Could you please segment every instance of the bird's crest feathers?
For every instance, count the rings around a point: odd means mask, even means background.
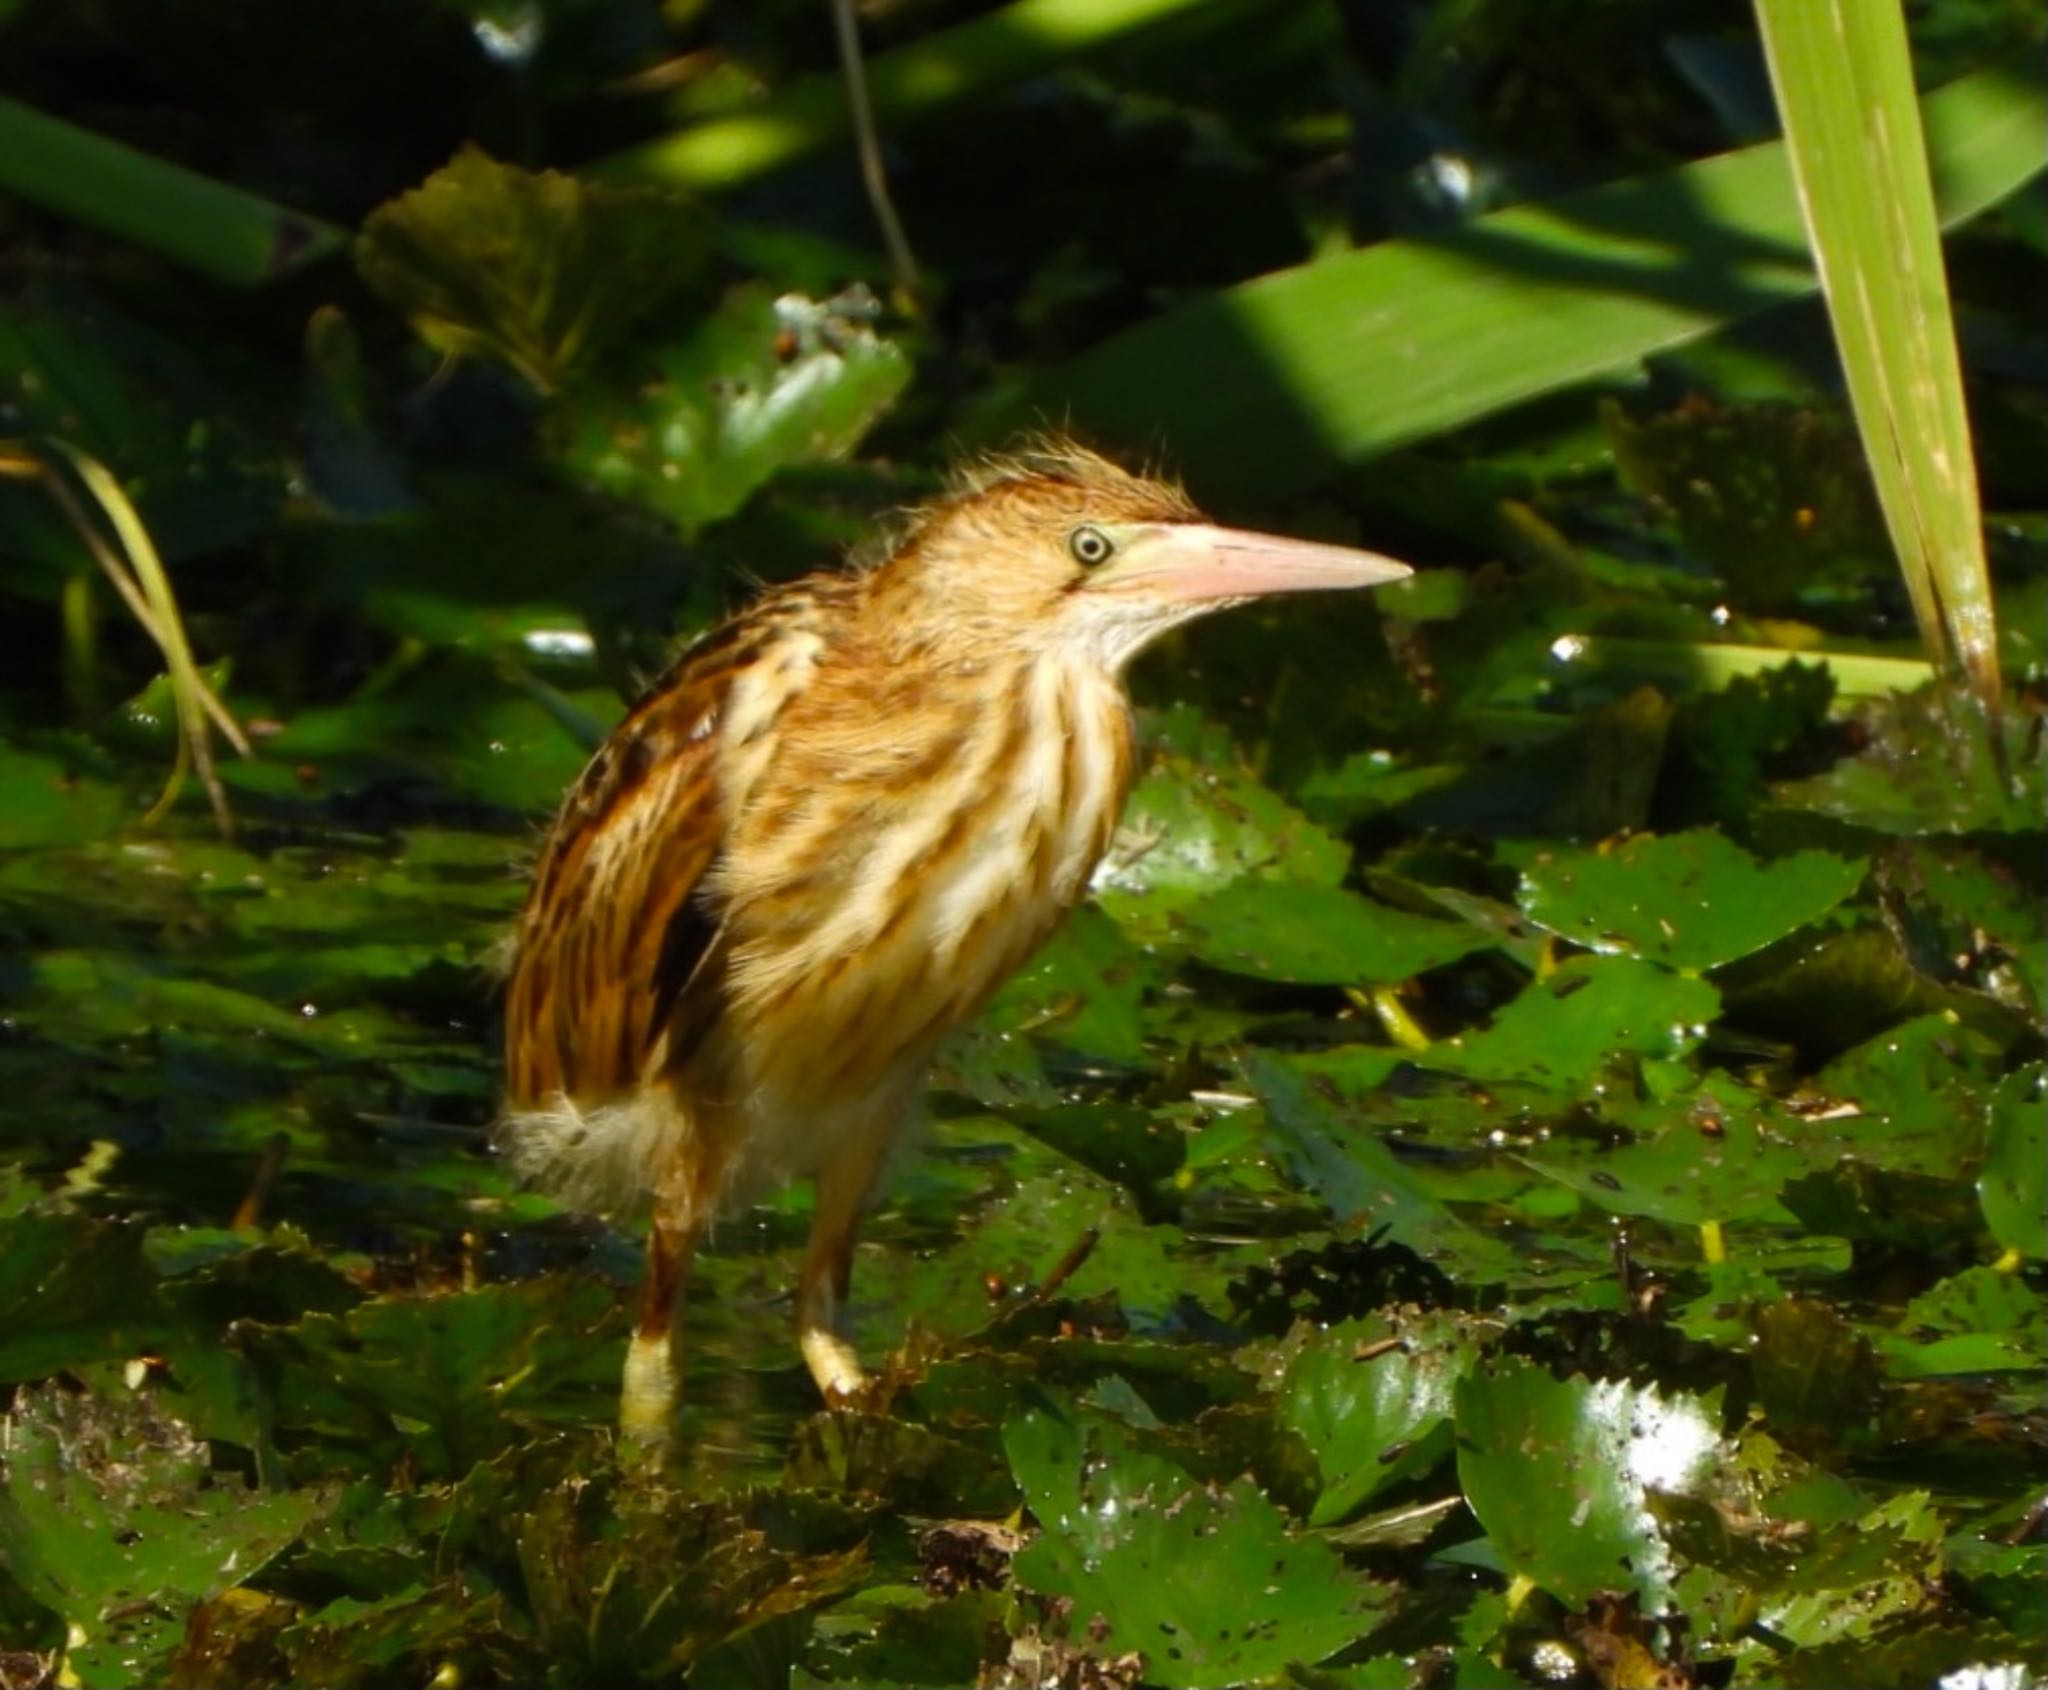
[[[999,522],[1014,516],[1018,505],[1044,504],[1050,513],[1071,510],[1077,492],[1082,495],[1090,514],[1104,520],[1201,520],[1201,513],[1178,483],[1157,472],[1135,473],[1063,433],[1049,432],[1028,436],[1010,448],[959,460],[949,472],[945,493],[935,501],[906,510],[877,544],[860,548],[850,560],[856,570],[870,570],[925,540],[950,519],[972,515],[978,505]]]

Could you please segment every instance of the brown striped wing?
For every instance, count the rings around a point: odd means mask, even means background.
[[[724,828],[714,762],[720,720],[737,667],[731,641],[717,637],[690,656],[612,734],[574,788],[545,846],[520,923],[508,990],[506,1036],[510,1101],[515,1108],[547,1105],[560,1095],[587,1107],[625,1095],[640,1083],[662,1035],[695,1042],[719,1014],[718,917],[706,903],[704,881],[719,851]]]

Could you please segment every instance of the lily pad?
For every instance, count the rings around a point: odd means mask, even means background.
[[[1437,1044],[1416,1057],[1425,1066],[1495,1082],[1513,1081],[1564,1094],[1576,1094],[1599,1079],[1617,1057],[1678,1058],[1696,1046],[1719,1011],[1719,994],[1706,982],[1625,958],[1575,957],[1526,989],[1500,1011],[1489,1026]]]
[[[257,1574],[325,1510],[330,1499],[318,1490],[257,1491],[210,1467],[207,1448],[178,1423],[158,1416],[145,1396],[122,1402],[51,1388],[19,1395],[9,1418],[7,1462],[0,1484],[0,1561],[20,1587],[70,1626],[69,1665],[83,1684],[113,1687],[160,1683],[159,1661],[182,1637],[187,1609]]]
[[[1132,793],[1116,842],[1095,875],[1094,888],[1098,904],[1134,938],[1152,942],[1171,937],[1169,916],[1248,876],[1325,888],[1337,886],[1349,866],[1350,849],[1241,768],[1227,761],[1199,761],[1181,752],[1165,751],[1154,759]]]
[[[1375,1316],[1311,1333],[1278,1387],[1276,1418],[1303,1438],[1316,1460],[1323,1485],[1310,1517],[1311,1525],[1332,1525],[1349,1517],[1380,1491],[1427,1471],[1451,1453],[1450,1423],[1455,1387],[1474,1364],[1477,1343],[1462,1317],[1444,1313]]]
[[[1098,908],[1086,906],[1073,912],[1038,956],[1005,985],[982,1019],[983,1026],[1000,1033],[1029,1034],[1085,1057],[1114,1062],[1138,1062],[1144,1056],[1144,1032],[1141,1014],[1145,990],[1158,969]]]
[[[1804,1145],[1781,1134],[1788,1122],[1770,1122],[1737,1096],[1726,1109],[1701,1107],[1700,1099],[1655,1137],[1617,1148],[1592,1150],[1574,1157],[1564,1142],[1522,1156],[1521,1161],[1577,1192],[1589,1204],[1608,1213],[1653,1219],[1672,1226],[1697,1226],[1707,1222],[1750,1221],[1790,1227],[1795,1218],[1777,1199],[1786,1184],[1814,1167],[1814,1157]]]
[[[1338,888],[1267,880],[1243,880],[1183,911],[1182,919],[1192,933],[1192,954],[1213,966],[1261,978],[1311,984],[1348,985],[1395,984],[1493,944],[1490,934],[1462,924],[1415,915]]]
[[[167,1315],[143,1253],[143,1229],[64,1213],[27,1213],[0,1219],[0,1383],[37,1379],[83,1362],[132,1356],[161,1335]]]
[[[1552,1271],[1542,1252],[1517,1249],[1509,1240],[1465,1221],[1426,1189],[1415,1171],[1402,1164],[1370,1120],[1330,1100],[1311,1077],[1294,1065],[1264,1054],[1254,1054],[1247,1063],[1247,1076],[1265,1104],[1281,1163],[1298,1185],[1315,1195],[1342,1227],[1379,1233],[1461,1278],[1519,1283]]]
[[[1012,1562],[1012,1578],[1025,1589],[1071,1602],[1101,1655],[1142,1654],[1145,1682],[1176,1690],[1204,1690],[1283,1676],[1291,1666],[1313,1665],[1369,1631],[1388,1603],[1388,1593],[1351,1572],[1326,1544],[1293,1531],[1277,1508],[1247,1479],[1222,1487],[1202,1485],[1179,1466],[1146,1451],[1126,1429],[1106,1418],[1079,1418],[1048,1401],[1016,1412],[1004,1425],[1003,1444],[1041,1532]]]
[[[1582,1606],[1599,1591],[1637,1591],[1646,1609],[1663,1607],[1670,1599],[1676,1567],[1658,1521],[1646,1504],[1652,1492],[1689,1493],[1703,1488],[1730,1454],[1720,1435],[1721,1412],[1716,1398],[1575,1377],[1559,1381],[1540,1365],[1511,1356],[1473,1371],[1455,1387],[1455,1420],[1460,1478],[1465,1496],[1506,1566],[1570,1606]]]
[[[137,813],[135,802],[114,784],[93,771],[104,761],[97,753],[77,763],[44,753],[0,745],[0,789],[8,794],[5,814],[0,816],[0,849],[8,850],[77,843],[103,838]]]
[[[1748,955],[1822,917],[1857,891],[1865,872],[1863,863],[1812,850],[1763,864],[1714,829],[1680,834],[1632,838],[1607,851],[1546,854],[1525,871],[1520,902],[1530,919],[1567,940],[1596,951],[1637,956],[1696,973]]]

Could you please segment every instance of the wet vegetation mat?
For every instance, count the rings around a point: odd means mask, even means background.
[[[309,215],[248,290],[0,197],[0,1378],[0,1685],[911,1686],[1488,1690],[1517,1685],[2034,1690],[2048,1684],[2048,955],[2043,630],[2048,613],[2048,222],[1986,186],[1949,253],[1982,468],[2008,696],[1993,716],[1931,681],[1843,404],[1811,275],[1686,172],[1770,134],[1770,96],[1745,9],[1699,4],[901,5],[863,11],[921,303],[881,257],[844,133],[826,9],[628,1],[260,6],[0,3],[0,92]],[[795,1188],[720,1223],[689,1288],[678,1446],[659,1469],[614,1442],[638,1236],[521,1190],[489,1143],[499,1090],[498,961],[546,816],[633,689],[750,588],[823,565],[938,488],[951,457],[1046,417],[1175,467],[1222,518],[1394,552],[1418,573],[1381,594],[1252,608],[1180,635],[1139,667],[1141,779],[1087,903],[940,1062],[926,1132],[902,1154],[857,1250],[851,1320],[876,1386],[856,1407],[823,1411],[789,1334],[811,1198]],[[197,666],[251,741],[219,752],[225,834],[195,780],[148,814],[205,713],[93,554],[121,540],[50,440],[107,465],[162,554]],[[1974,99],[2042,45],[2034,7],[1945,0],[1914,10],[1923,74]],[[1274,349],[1317,333],[1319,255],[1390,238],[1415,260],[1370,347],[1335,331],[1314,371]],[[1659,279],[1651,223],[1689,206],[1726,224],[1725,274]],[[1426,382],[1400,348],[1451,289],[1475,312]],[[951,104],[917,79],[951,46],[974,97]],[[670,130],[714,140],[661,164],[631,150]],[[1266,271],[1246,317],[1188,316]],[[1551,236],[1485,219],[1556,200]]]

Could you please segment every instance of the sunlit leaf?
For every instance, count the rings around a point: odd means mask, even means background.
[[[1720,1435],[1720,1410],[1715,1399],[1576,1377],[1560,1380],[1540,1365],[1510,1357],[1476,1370],[1459,1382],[1454,1398],[1459,1472],[1464,1494],[1507,1566],[1570,1605],[1582,1604],[1598,1590],[1636,1590],[1648,1608],[1668,1600],[1676,1570],[1668,1545],[1646,1502],[1651,1491],[1685,1493],[1703,1487],[1727,1457]]]
[[[210,1468],[206,1448],[177,1422],[159,1418],[146,1398],[112,1401],[51,1388],[19,1397],[10,1416],[8,1457],[0,1487],[0,1560],[24,1590],[75,1628],[69,1653],[82,1682],[116,1687],[155,1683],[159,1659],[180,1639],[189,1607],[255,1574],[287,1547],[328,1504],[318,1490],[261,1492]]]
[[[910,379],[911,362],[895,343],[876,332],[877,305],[860,289],[821,301],[750,286],[654,351],[652,366],[627,385],[600,387],[585,395],[561,436],[560,455],[565,468],[597,489],[662,512],[688,535],[736,511],[780,470],[790,465],[834,461],[850,453],[894,403]]]
[[[1456,1384],[1474,1364],[1474,1336],[1457,1316],[1435,1315],[1417,1318],[1375,1317],[1314,1332],[1294,1358],[1278,1388],[1277,1417],[1302,1436],[1315,1457],[1323,1484],[1310,1523],[1325,1526],[1349,1518],[1377,1493],[1427,1471],[1451,1453],[1450,1421]]]
[[[1202,1485],[1170,1462],[1146,1453],[1112,1421],[1075,1418],[1047,1401],[1014,1413],[1004,1426],[1004,1445],[1041,1532],[1012,1562],[1016,1582],[1043,1595],[1064,1598],[1102,1622],[1096,1648],[1109,1655],[1142,1654],[1146,1681],[1183,1690],[1228,1686],[1281,1674],[1291,1664],[1311,1665],[1368,1631],[1387,1599],[1385,1592],[1355,1575],[1322,1542],[1293,1533],[1278,1510],[1246,1480],[1221,1489]]]

